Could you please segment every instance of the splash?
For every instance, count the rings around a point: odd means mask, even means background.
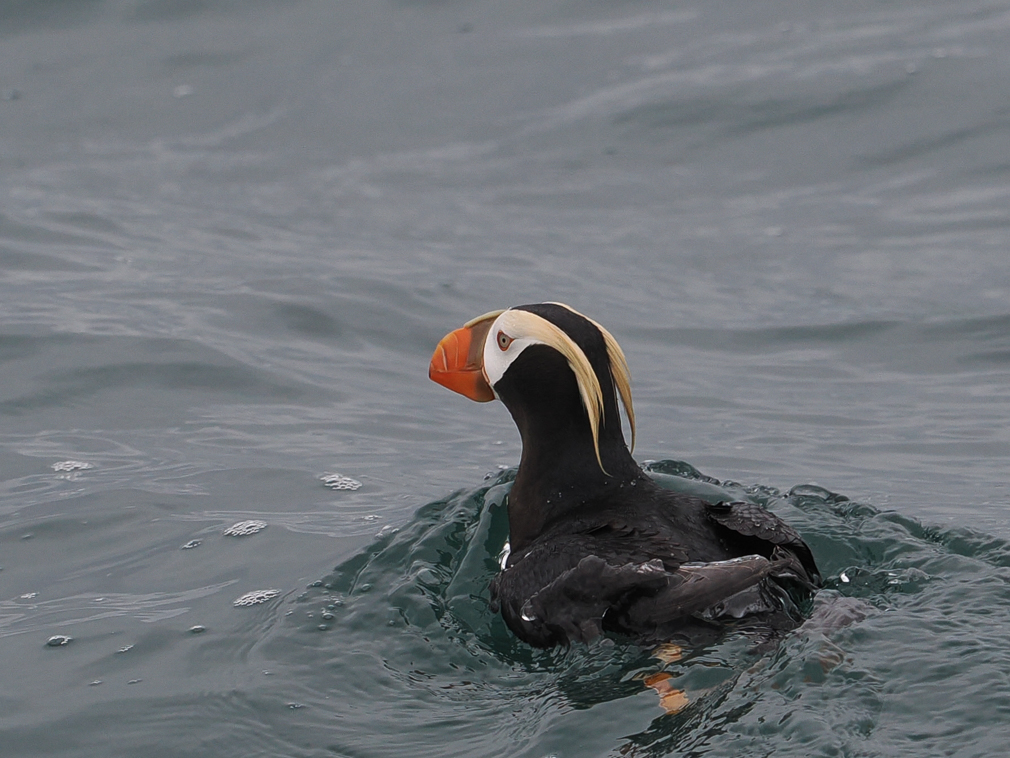
[[[485,755],[496,745],[513,755],[619,754],[628,756],[894,754],[922,724],[916,715],[927,709],[937,727],[984,743],[991,718],[946,695],[952,688],[1010,699],[1010,685],[992,675],[994,663],[1010,665],[1004,639],[1010,623],[1004,576],[1010,565],[1010,544],[965,530],[931,528],[897,512],[880,510],[810,483],[787,490],[715,480],[680,461],[659,461],[646,467],[661,486],[713,500],[748,500],[775,511],[803,534],[826,577],[826,586],[814,601],[809,621],[775,645],[760,648],[744,635],[731,631],[707,646],[675,651],[646,650],[614,636],[566,649],[537,650],[517,640],[489,608],[488,586],[508,537],[506,504],[514,470],[505,471],[482,486],[427,505],[396,532],[383,535],[295,597],[263,651],[271,661],[298,669],[299,701],[332,714],[326,728],[327,743],[347,754],[368,752],[382,733],[385,754],[441,755],[450,740],[459,755]],[[460,728],[431,726],[465,710]],[[956,666],[947,648],[959,639]],[[937,736],[947,750],[962,742]],[[340,698],[311,697],[340,689]]]

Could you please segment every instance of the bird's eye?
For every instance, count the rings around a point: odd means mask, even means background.
[[[497,335],[497,344],[502,351],[508,350],[507,349],[513,341],[513,338],[507,335],[503,332],[499,331]]]

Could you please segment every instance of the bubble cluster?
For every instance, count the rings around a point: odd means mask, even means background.
[[[90,463],[80,461],[68,460],[52,464],[51,468],[56,472],[69,472],[90,469],[93,467]]]
[[[261,604],[278,596],[281,591],[277,589],[268,589],[266,590],[257,590],[249,592],[236,599],[232,604],[236,607],[243,607]]]
[[[320,479],[326,487],[335,490],[357,490],[362,486],[361,482],[354,479],[338,473],[332,473],[328,474],[324,474]]]
[[[261,531],[267,527],[267,523],[260,520],[248,520],[233,524],[224,531],[225,536],[239,537],[252,535]]]

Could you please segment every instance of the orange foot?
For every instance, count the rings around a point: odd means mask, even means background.
[[[683,649],[675,643],[667,642],[659,645],[652,651],[652,656],[663,662],[666,665],[679,661],[683,656]]]
[[[685,692],[672,686],[670,682],[672,675],[666,672],[661,672],[644,677],[644,683],[659,694],[660,705],[668,715],[676,714],[683,710],[690,702]]]

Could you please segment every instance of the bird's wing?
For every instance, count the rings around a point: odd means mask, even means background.
[[[798,577],[815,587],[820,584],[820,575],[810,549],[796,530],[773,513],[754,503],[736,501],[727,503],[709,504],[707,508],[708,516],[726,530],[736,535],[737,539],[756,552],[768,554],[776,547],[795,556],[803,575]],[[757,549],[758,542],[765,543],[765,549]]]
[[[625,612],[626,622],[636,629],[656,628],[701,615],[722,615],[716,610],[728,600],[756,587],[767,577],[781,569],[782,564],[778,557],[771,560],[759,555],[749,555],[733,559],[704,563],[685,564],[676,571],[669,574],[666,588],[652,597],[631,604]]]
[[[596,555],[588,555],[546,584],[524,594],[522,585],[531,578],[524,573],[522,561],[496,577],[493,590],[509,625],[519,636],[532,644],[544,646],[574,641],[589,642],[603,633],[604,629],[650,634],[667,625],[699,618],[729,598],[756,587],[764,579],[796,559],[753,555],[720,562],[685,564],[671,571],[659,559],[615,565]]]
[[[523,562],[511,567],[496,578],[493,592],[500,601],[505,619],[518,635],[532,644],[543,646],[574,641],[589,642],[603,633],[603,616],[612,609],[626,605],[629,599],[658,593],[667,586],[669,575],[660,560],[614,566],[598,556],[588,555],[547,583],[528,593],[523,591],[526,578]]]

